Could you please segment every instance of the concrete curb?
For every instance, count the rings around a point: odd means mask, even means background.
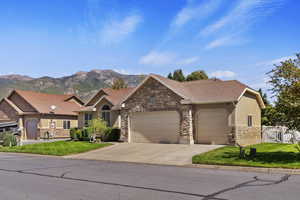
[[[188,166],[190,167],[207,169],[226,170],[232,171],[251,172],[267,173],[272,174],[287,174],[296,175],[300,175],[300,169],[294,169],[276,168],[269,168],[255,167],[237,166],[232,166],[218,165],[214,165],[196,164],[192,164]]]

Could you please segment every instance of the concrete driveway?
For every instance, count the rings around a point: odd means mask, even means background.
[[[67,156],[65,158],[79,159],[98,160],[116,161],[123,162],[130,162],[152,164],[177,165],[185,165],[192,164],[192,157],[197,154],[203,153],[223,146],[219,145],[201,145],[197,144],[193,145],[179,144],[157,144],[135,143],[131,144],[125,143],[117,143],[115,145],[101,149],[75,155]]]

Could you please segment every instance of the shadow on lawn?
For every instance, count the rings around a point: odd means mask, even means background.
[[[288,152],[282,152],[278,151],[280,152],[257,152],[256,156],[253,158],[251,158],[245,159],[246,160],[254,162],[265,163],[275,163],[282,164],[295,163],[299,162],[300,165],[300,153]],[[235,152],[225,152],[223,158],[238,160],[240,160],[238,161],[244,160],[239,158],[239,153]]]

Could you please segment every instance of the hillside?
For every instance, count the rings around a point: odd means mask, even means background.
[[[70,76],[67,76],[59,78],[48,77],[34,78],[29,77],[15,74],[11,75],[0,76],[0,99],[7,96],[13,89],[31,90],[36,91],[49,93],[60,94],[67,94],[74,93],[80,97],[84,100],[86,100],[95,93],[101,88],[105,87],[109,87],[113,80],[117,78],[122,78],[130,86],[135,86],[142,81],[145,76],[143,75],[129,75],[121,74],[112,70],[93,70],[89,72],[79,72]]]

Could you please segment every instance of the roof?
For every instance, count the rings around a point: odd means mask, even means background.
[[[108,88],[104,88],[103,91],[108,95],[104,97],[109,101],[114,105],[120,104],[123,100],[130,92],[134,90],[135,89],[131,87],[129,88],[116,89]]]
[[[1,122],[0,120],[0,128],[13,127],[18,125],[18,123],[14,121],[5,122]]]
[[[85,107],[79,110],[79,112],[88,112],[95,111],[95,107],[98,103],[104,99],[105,99],[111,103],[113,107],[113,109],[118,105],[122,103],[126,96],[134,90],[136,88],[130,87],[128,88],[115,89],[109,88],[103,88],[98,91],[88,102],[88,103],[85,105],[89,105]],[[94,105],[90,105],[89,104],[90,104],[90,102],[100,93],[102,92],[105,94],[99,97],[99,98]]]
[[[74,97],[79,100],[79,98],[72,94],[68,95],[52,94],[42,93],[31,91],[15,90],[11,93],[10,97],[14,92],[19,95],[28,103],[39,113],[44,114],[49,114],[51,111],[50,107],[54,105],[56,108],[54,112],[54,114],[59,115],[78,115],[74,112],[82,107],[80,102],[77,103],[73,101],[68,101]]]
[[[216,103],[233,102],[237,102],[245,92],[249,92],[254,94],[258,99],[260,105],[263,109],[264,104],[259,93],[248,86],[236,80],[224,81],[217,79],[200,80],[194,81],[182,82],[174,81],[159,75],[154,74],[150,74],[143,82],[124,99],[124,101],[130,97],[134,92],[150,78],[154,78],[155,79],[170,89],[178,95],[183,98],[183,102],[187,104],[201,104]]]

